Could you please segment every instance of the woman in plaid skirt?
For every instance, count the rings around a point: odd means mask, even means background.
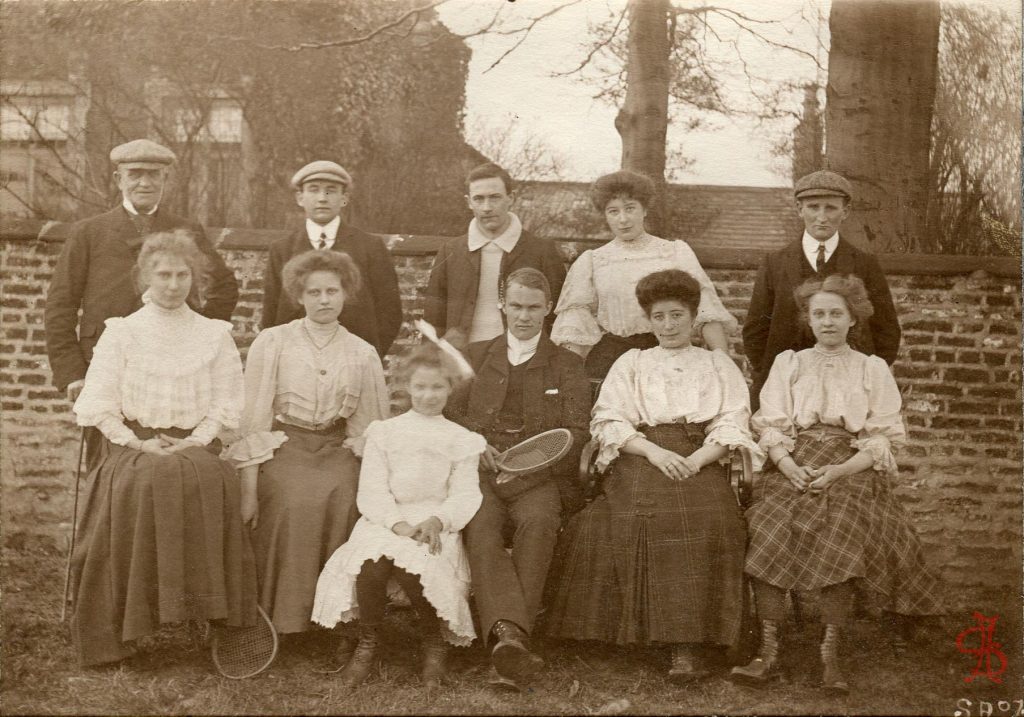
[[[850,332],[873,313],[863,280],[849,274],[805,281],[794,293],[801,313],[816,337],[816,346],[799,352],[785,351],[776,358],[760,396],[761,404],[751,423],[772,463],[755,490],[755,503],[747,512],[750,537],[745,570],[753,579],[762,632],[760,651],[752,662],[731,672],[735,680],[760,685],[776,674],[778,654],[778,624],[783,620],[786,591],[819,589],[825,630],[821,648],[824,687],[830,691],[844,693],[849,689],[837,662],[838,638],[850,615],[855,580],[881,596],[884,609],[899,615],[939,613],[936,580],[925,566],[920,542],[889,484],[898,473],[893,451],[905,442],[900,391],[884,360],[855,351],[847,342]]]
[[[569,522],[559,549],[560,579],[547,617],[547,634],[564,638],[626,644],[672,645],[671,680],[679,684],[702,677],[701,645],[732,646],[738,641],[743,605],[743,565],[746,537],[741,513],[719,461],[732,446],[745,446],[758,453],[749,432],[749,393],[740,371],[725,353],[691,346],[691,333],[701,299],[701,284],[687,273],[673,268],[642,277],[635,294],[651,325],[659,346],[627,351],[612,365],[593,410],[591,432],[600,445],[597,466],[608,469],[601,495]]]

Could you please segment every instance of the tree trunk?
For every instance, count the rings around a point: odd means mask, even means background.
[[[647,229],[653,233],[660,234],[666,225],[665,190],[666,140],[668,120],[668,102],[670,75],[670,0],[630,0],[630,17],[626,74],[627,84],[625,99],[615,121],[615,126],[622,139],[622,168],[645,174],[655,181],[658,190],[657,195],[648,212]]]
[[[925,226],[928,190],[930,134],[935,95],[940,14],[938,0],[833,0],[829,21],[831,34],[826,111],[826,140],[828,165],[852,182],[855,194],[851,216],[843,226],[843,235],[863,247],[879,252],[897,252],[912,247]]]

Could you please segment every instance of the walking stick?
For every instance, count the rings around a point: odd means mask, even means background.
[[[67,554],[61,614],[61,623],[65,623],[69,598],[72,558],[75,547],[80,488],[81,468],[85,445],[86,427],[81,428],[78,456],[76,465],[74,499],[70,547]]]

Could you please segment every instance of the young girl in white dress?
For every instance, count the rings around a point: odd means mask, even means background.
[[[317,583],[312,620],[327,627],[359,618],[359,642],[340,679],[351,689],[366,680],[376,656],[387,597],[387,583],[392,578],[401,586],[417,614],[422,637],[423,662],[421,676],[426,685],[439,683],[445,672],[446,641],[456,645],[468,646],[475,637],[468,601],[470,574],[460,532],[478,510],[482,499],[478,482],[478,460],[486,445],[484,438],[444,418],[442,412],[460,374],[453,361],[432,343],[417,348],[403,364],[398,377],[410,394],[412,409],[394,418],[372,423],[364,433],[366,439],[356,502],[362,515],[349,538],[326,563]]]

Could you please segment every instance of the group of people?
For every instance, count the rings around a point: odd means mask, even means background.
[[[614,239],[576,259],[568,273],[555,244],[529,234],[511,210],[515,195],[511,178],[495,164],[478,167],[467,176],[468,232],[441,245],[424,294],[424,317],[445,341],[420,343],[394,369],[390,393],[382,363],[403,322],[396,275],[385,245],[341,220],[353,183],[348,171],[329,160],[308,163],[291,180],[306,223],[268,249],[261,330],[242,363],[228,323],[239,293],[234,277],[200,228],[160,207],[173,152],[149,140],[135,140],[110,152],[123,203],[109,212],[73,225],[56,268],[46,303],[47,344],[56,385],[67,392],[87,445],[88,491],[73,563],[73,638],[83,666],[120,660],[161,624],[193,619],[248,626],[262,607],[282,635],[354,622],[356,630],[337,628],[342,682],[356,688],[372,673],[389,599],[407,600],[417,616],[425,685],[443,680],[447,647],[481,639],[491,659],[490,685],[516,690],[544,668],[533,637],[670,646],[669,678],[681,684],[705,677],[707,651],[738,644],[749,580],[762,629],[757,657],[729,673],[737,681],[759,685],[777,675],[787,590],[821,590],[823,685],[848,690],[838,659],[838,642],[858,593],[879,596],[881,607],[897,617],[939,612],[937,584],[925,565],[919,541],[891,488],[898,471],[893,453],[905,440],[899,392],[890,370],[901,336],[889,289],[876,260],[838,237],[848,211],[853,189],[841,176],[821,170],[795,182],[796,207],[805,225],[804,237],[769,257],[757,278],[742,337],[755,379],[752,390],[725,349],[736,323],[688,244],[648,235],[644,219],[654,195],[652,180],[625,170],[602,177],[591,188],[595,208],[603,213]],[[499,453],[529,437],[559,426],[573,433],[573,449],[557,464],[514,478],[498,470]],[[745,517],[725,476],[724,462],[735,448],[766,464]],[[577,476],[581,449],[592,439],[603,481],[588,504]],[[391,418],[391,392],[407,394],[409,409]]]

